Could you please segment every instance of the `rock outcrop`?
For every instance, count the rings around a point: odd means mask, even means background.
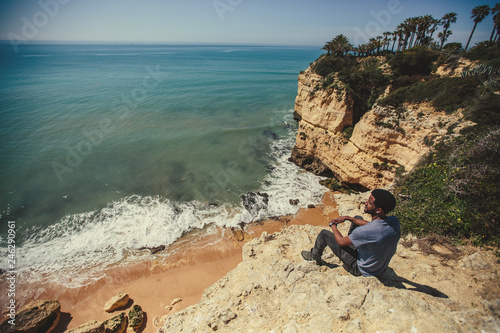
[[[132,328],[132,330],[136,331],[143,325],[144,317],[144,313],[142,309],[139,305],[134,305],[129,312],[128,317],[128,327]]]
[[[353,277],[343,269],[339,260],[327,249],[322,257],[328,264],[321,267],[303,260],[300,251],[311,247],[322,227],[304,226],[291,226],[278,233],[268,235],[264,234],[246,244],[243,249],[243,261],[232,271],[205,291],[200,302],[166,318],[164,325],[158,329],[158,333],[175,332],[205,332],[209,331],[230,332],[418,332],[496,332],[500,326],[498,274],[500,266],[492,253],[480,252],[472,255],[464,249],[453,251],[454,258],[443,255],[452,250],[433,245],[434,254],[424,253],[416,239],[410,236],[402,240],[387,272],[380,278]],[[442,266],[445,256],[448,263]],[[343,232],[349,226],[343,225]]]
[[[2,333],[15,332],[23,333],[24,332],[28,333],[33,332],[50,332],[56,327],[59,322],[61,314],[61,306],[59,302],[55,300],[37,300],[29,303],[23,307],[20,311],[15,314],[15,318],[12,320],[5,320],[0,326],[0,330]]]
[[[397,172],[409,171],[416,165],[420,158],[428,152],[432,144],[455,134],[462,128],[474,123],[463,121],[461,111],[450,114],[439,112],[427,104],[407,105],[402,109],[397,109],[376,105],[361,117],[359,122],[353,125],[353,102],[339,80],[327,90],[320,88],[323,78],[311,72],[310,68],[298,76],[298,93],[295,104],[295,118],[298,122],[299,127],[291,159],[300,166],[319,175],[329,176],[329,173],[344,184],[364,188],[382,187],[392,183]],[[352,135],[345,130],[353,126]]]
[[[86,323],[72,329],[66,331],[66,333],[122,333],[126,331],[128,319],[125,313],[122,312],[110,318],[103,322],[99,322],[95,320],[92,320]]]
[[[105,332],[104,323],[93,320],[92,320],[88,322],[72,329],[66,331],[66,333],[103,333]]]
[[[103,310],[107,312],[111,312],[117,309],[126,305],[129,301],[130,300],[129,295],[123,292],[119,292],[119,293],[107,302],[104,306]]]

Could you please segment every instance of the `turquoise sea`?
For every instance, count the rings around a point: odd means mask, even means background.
[[[50,278],[68,286],[76,286],[101,277],[103,267],[128,263],[145,255],[138,248],[145,246],[169,245],[191,229],[206,229],[214,225],[234,226],[272,216],[294,213],[300,208],[319,201],[324,190],[318,183],[318,178],[304,172],[287,161],[294,143],[296,126],[292,118],[298,74],[321,54],[320,48],[302,47],[238,46],[37,44],[23,45],[16,54],[8,43],[0,44],[0,201],[1,269],[6,267],[8,221],[15,221],[18,269],[22,277]],[[299,206],[290,205],[289,199],[299,199]]]

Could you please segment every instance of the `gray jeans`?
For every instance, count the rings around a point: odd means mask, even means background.
[[[343,247],[339,246],[335,239],[333,232],[326,230],[321,231],[316,240],[313,248],[311,251],[312,255],[321,257],[322,254],[327,245],[329,246],[334,254],[343,262],[343,266],[347,271],[353,275],[358,276],[362,275],[359,270],[357,263],[357,249],[352,245]],[[348,235],[358,226],[351,222],[351,225],[349,230]],[[356,218],[363,218],[360,216],[356,216]]]

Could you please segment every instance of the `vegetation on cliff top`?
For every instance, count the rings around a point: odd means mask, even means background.
[[[463,50],[460,43],[444,44],[451,33],[450,26],[456,22],[456,13],[446,14],[440,21],[428,16],[407,19],[393,34],[389,32],[357,47],[353,47],[344,35],[340,35],[324,45],[325,53],[310,67],[313,72],[324,77],[323,89],[343,89],[354,99],[354,124],[376,103],[400,109],[407,103],[429,103],[437,109],[450,113],[461,109],[465,119],[473,121],[478,125],[462,130],[461,136],[434,145],[430,152],[411,173],[399,177],[396,183],[397,207],[394,213],[401,219],[403,232],[421,236],[435,234],[461,239],[468,238],[479,244],[492,244],[500,247],[500,108],[500,94],[496,93],[500,87],[500,4],[496,4],[492,11],[495,27],[489,40],[478,44],[468,51]],[[456,66],[462,57],[482,64],[464,71],[460,77],[440,77],[434,73],[439,65]],[[489,6],[479,6],[473,9],[474,28],[490,13]],[[333,180],[324,184],[341,191],[341,186]],[[437,34],[439,43],[432,38],[440,24],[444,30]],[[381,99],[388,85],[393,92]],[[394,42],[390,51],[390,41]]]

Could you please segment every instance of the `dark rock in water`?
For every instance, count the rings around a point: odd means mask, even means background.
[[[0,326],[0,332],[4,333],[13,332],[48,332],[54,328],[58,324],[61,314],[60,307],[61,309],[61,304],[56,300],[37,300],[29,303],[23,307],[20,311],[15,314],[15,325],[11,325],[9,316]]]
[[[276,140],[280,137],[277,134],[270,130],[264,130],[263,133],[265,136],[273,140]]]
[[[302,120],[302,116],[296,111],[294,109],[293,116],[294,121],[298,122]]]
[[[267,193],[255,192],[249,192],[241,196],[242,202],[245,209],[250,213],[252,217],[258,216],[259,211],[267,209],[269,201],[269,196]]]
[[[295,145],[292,150],[292,154],[289,161],[303,168],[308,171],[312,172],[317,175],[331,178],[334,176],[332,171],[317,157],[313,155],[310,155],[301,151],[300,151]]]
[[[158,245],[160,246],[152,247],[141,247],[137,249],[142,250],[143,250],[147,249],[151,251],[152,254],[154,254],[161,251],[165,250],[165,245]]]
[[[316,206],[314,204],[310,204],[306,207],[309,209],[314,209]]]
[[[209,207],[218,207],[218,203],[211,202],[210,204],[209,202]]]
[[[299,204],[299,199],[290,199],[289,201],[290,205],[291,205],[295,206]]]

